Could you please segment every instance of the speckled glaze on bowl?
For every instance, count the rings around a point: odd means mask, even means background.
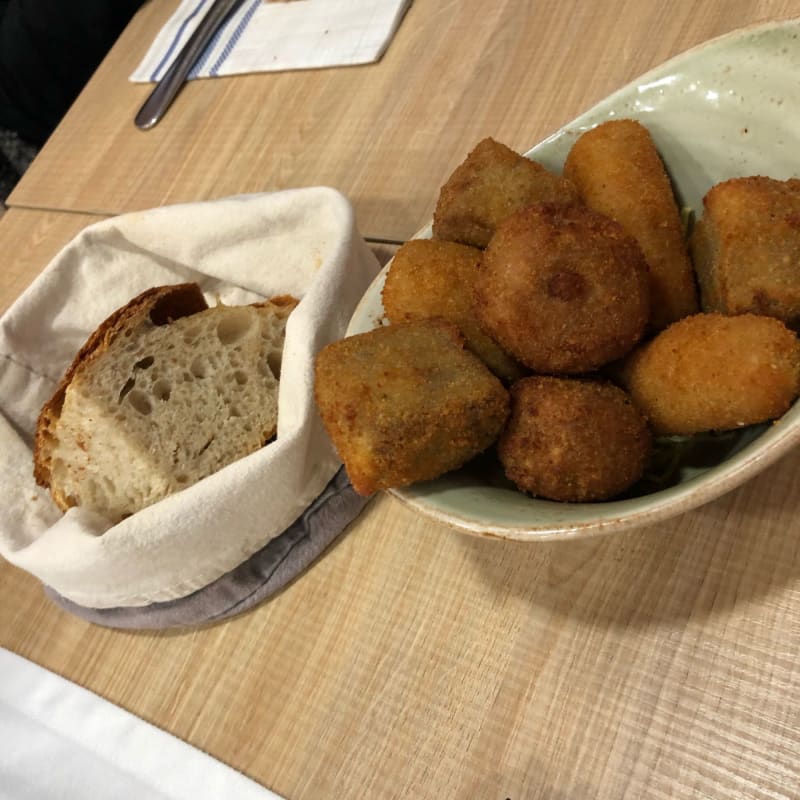
[[[703,196],[712,185],[726,178],[760,174],[782,179],[800,175],[800,19],[745,28],[710,41],[672,59],[616,92],[526,153],[552,170],[560,171],[571,146],[582,131],[614,117],[639,118],[650,130],[673,180],[680,204],[700,213]],[[800,443],[800,401],[776,423],[731,434],[708,464],[681,464],[674,484],[664,489],[605,503],[570,504],[534,499],[496,481],[489,481],[474,470],[458,470],[439,479],[392,491],[395,496],[422,513],[465,532],[485,536],[526,541],[575,537],[622,530],[666,519],[710,501],[743,483]],[[381,290],[389,264],[364,296],[351,321],[348,335],[371,329],[382,321]],[[421,238],[430,237],[430,225],[416,235]]]

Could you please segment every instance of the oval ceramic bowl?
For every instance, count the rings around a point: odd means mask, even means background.
[[[703,196],[712,185],[730,177],[761,174],[784,180],[800,174],[800,19],[743,29],[708,42],[670,60],[621,89],[526,153],[553,171],[560,171],[572,144],[582,131],[612,117],[637,118],[649,128],[672,178],[680,204],[700,214]],[[736,487],[772,463],[800,442],[800,402],[776,423],[686,442],[662,442],[659,453],[673,465],[663,464],[659,484],[640,482],[626,498],[602,503],[572,504],[533,499],[509,486],[492,463],[478,463],[435,480],[391,492],[420,512],[466,532],[487,536],[528,541],[579,536],[621,530],[661,520],[699,506]],[[388,266],[369,289],[352,318],[348,335],[368,330],[383,322],[381,291]],[[430,237],[430,225],[417,236]]]

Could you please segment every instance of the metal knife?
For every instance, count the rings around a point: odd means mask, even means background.
[[[184,84],[189,73],[212,38],[235,10],[245,0],[215,0],[180,52],[139,111],[134,120],[137,127],[144,130],[150,129],[159,122]]]

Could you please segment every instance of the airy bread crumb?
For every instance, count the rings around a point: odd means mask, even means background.
[[[263,446],[276,433],[278,389],[286,320],[297,302],[291,298],[279,298],[250,306],[199,308],[198,287],[159,287],[137,297],[98,328],[76,358],[52,400],[43,409],[38,423],[34,472],[39,483],[49,487],[56,503],[64,510],[80,504],[115,522],[189,485]],[[194,295],[187,307],[172,301]]]

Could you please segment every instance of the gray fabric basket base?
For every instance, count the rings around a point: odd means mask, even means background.
[[[302,573],[318,558],[365,506],[369,498],[358,495],[349,483],[344,468],[340,468],[322,493],[290,527],[237,567],[201,589],[183,598],[139,607],[123,607],[100,609],[87,608],[65,598],[49,587],[45,586],[46,595],[58,605],[75,616],[103,626],[124,629],[158,629],[181,628],[221,621],[244,612],[277,593]]]

